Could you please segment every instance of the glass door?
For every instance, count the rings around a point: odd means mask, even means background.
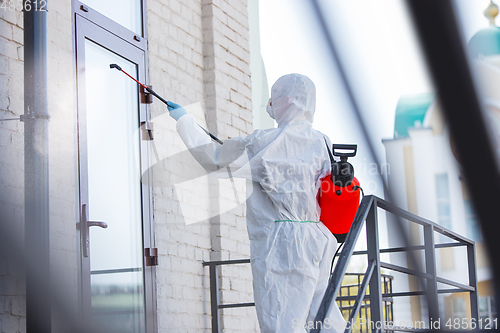
[[[152,288],[146,285],[151,273],[144,260],[144,249],[150,246],[149,227],[149,191],[141,185],[141,174],[147,160],[147,145],[143,142],[138,129],[147,116],[146,108],[140,102],[138,85],[118,70],[110,68],[110,64],[117,64],[126,72],[144,82],[144,52],[83,18],[77,16],[77,51],[79,136],[80,213],[79,234],[81,242],[81,262],[82,308],[96,330],[106,332],[135,333],[151,332],[152,324],[147,324],[152,309],[147,309],[147,304]]]

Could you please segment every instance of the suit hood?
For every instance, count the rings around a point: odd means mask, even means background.
[[[272,85],[271,94],[267,107],[267,111],[271,117],[277,121],[279,127],[283,127],[293,123],[299,123],[308,122],[312,124],[314,116],[316,100],[316,91],[314,83],[306,76],[293,73],[281,77]]]

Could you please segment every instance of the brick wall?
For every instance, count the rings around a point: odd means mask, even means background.
[[[156,101],[152,107],[157,137],[155,143],[163,169],[153,167],[156,240],[160,253],[160,264],[157,269],[158,311],[159,330],[163,332],[182,332],[187,328],[192,332],[203,332],[211,326],[208,269],[202,267],[201,261],[242,258],[249,258],[249,241],[246,231],[245,206],[236,201],[231,182],[203,176],[190,181],[181,182],[186,174],[196,171],[185,169],[196,163],[187,152],[175,129],[175,121],[165,114],[165,107]],[[148,2],[148,26],[150,81],[154,83],[154,88],[172,100],[182,105],[200,104],[201,108],[188,107],[188,113],[194,114],[200,124],[222,139],[245,135],[252,131],[251,95],[249,61],[248,21],[245,1],[154,1]],[[251,273],[249,265],[221,268],[221,301],[227,303],[252,302]],[[255,310],[242,308],[223,311],[221,322],[226,332],[256,332],[257,328]],[[246,188],[243,180],[235,180],[239,199],[244,202]],[[174,165],[180,159],[169,156],[182,156],[182,167]],[[187,201],[194,203],[190,210]]]
[[[23,124],[18,121],[0,121],[0,224],[5,223],[9,229],[15,233],[16,242],[22,246],[24,231],[23,227],[24,215],[24,179],[23,175],[24,157]],[[22,12],[0,8],[0,119],[17,118],[23,113],[24,106],[23,97],[23,34],[22,30],[23,22]],[[0,332],[25,332],[24,309],[25,297],[23,271],[10,257],[4,257],[0,256]]]
[[[58,300],[65,302],[59,305],[67,312],[61,314],[58,310],[53,310],[53,332],[63,333],[68,332],[61,325],[60,316],[66,317],[68,313],[76,314],[78,310],[78,294],[77,267],[79,263],[76,251],[78,244],[76,238],[76,224],[79,220],[77,121],[75,62],[72,31],[74,30],[72,19],[71,1],[63,0],[50,0],[48,15],[48,43],[47,47],[48,57],[48,109],[51,117],[49,125],[49,171],[50,213],[51,279],[54,291],[58,292]]]
[[[175,131],[175,121],[169,117],[163,104],[156,100],[151,106],[155,129],[153,164],[153,189],[155,241],[160,255],[156,278],[159,332],[206,332],[211,326],[208,268],[203,268],[201,261],[249,258],[249,240],[246,232],[245,211],[246,183],[242,180],[219,180],[206,175],[191,180],[188,175],[197,174],[199,169]],[[252,129],[249,40],[246,1],[170,0],[147,0],[149,81],[158,93],[182,105],[193,105],[187,109],[200,123],[222,139],[248,134]],[[75,65],[71,0],[51,0],[48,15],[49,112],[52,117],[49,124],[50,180],[51,270],[54,284],[66,297],[72,310],[77,309],[77,253],[76,224],[78,220],[78,159]],[[5,221],[15,228],[21,247],[24,234],[24,160],[23,123],[18,121],[0,122],[0,212]],[[15,118],[24,113],[23,88],[23,37],[21,12],[0,9],[0,118]],[[5,257],[0,257],[0,332],[25,332],[25,298],[23,272]],[[220,286],[222,303],[253,302],[250,265],[221,268]],[[222,324],[225,332],[258,332],[254,307],[222,311]],[[64,332],[55,312],[54,332]]]
[[[77,215],[76,142],[76,122],[75,89],[72,40],[71,3],[63,0],[51,0],[48,16],[48,77],[49,111],[51,118],[49,125],[49,150],[50,154],[49,167],[51,250],[51,269],[52,281],[70,305],[68,309],[76,310],[77,265],[75,224]],[[18,245],[23,249],[24,229],[24,124],[19,121],[0,122],[0,203],[0,212],[4,222],[15,228],[19,240]],[[0,10],[0,119],[16,118],[24,113],[23,34],[23,16],[21,11],[8,7]],[[25,285],[23,269],[3,256],[0,260],[0,324],[1,332],[25,332]],[[63,331],[54,320],[54,332]]]
[[[224,138],[246,135],[252,131],[250,62],[247,1],[223,1],[203,0],[203,26],[206,34],[204,43],[205,57],[205,98],[207,115],[215,124],[209,122],[209,128]],[[248,258],[250,254],[248,236],[246,232],[245,206],[237,202],[230,181],[218,181],[219,193],[219,209],[221,213],[216,221],[218,235],[212,233],[212,242],[215,242],[217,253],[213,253],[212,260],[222,260]],[[221,289],[220,302],[227,303],[253,302],[250,265],[223,266],[219,269],[221,277],[219,284]],[[254,307],[222,310],[222,326],[226,332],[252,332],[259,331]],[[243,190],[238,189],[240,202],[244,200],[246,187],[242,184]],[[235,180],[237,189],[239,180]]]

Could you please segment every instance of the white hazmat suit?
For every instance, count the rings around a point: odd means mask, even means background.
[[[308,332],[312,326],[328,282],[331,262],[338,243],[330,231],[319,221],[320,213],[317,196],[321,180],[330,173],[330,161],[325,142],[326,136],[311,127],[315,108],[315,86],[309,78],[298,74],[290,74],[282,77],[273,85],[267,112],[278,122],[278,128],[255,131],[246,137],[238,137],[226,140],[222,146],[214,143],[189,114],[181,116],[177,124],[178,133],[195,158],[207,171],[218,177],[228,177],[228,167],[234,177],[243,177],[252,180],[252,192],[247,201],[247,225],[251,246],[251,263],[256,311],[262,333],[275,333]],[[342,332],[345,327],[345,322],[335,302],[331,307],[321,332]]]

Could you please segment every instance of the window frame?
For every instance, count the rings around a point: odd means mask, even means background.
[[[136,34],[79,1],[72,0],[73,40],[76,75],[75,80],[77,99],[77,128],[79,141],[86,128],[85,117],[85,85],[79,76],[78,69],[85,65],[84,49],[85,51],[85,39],[89,39],[103,47],[126,58],[130,52],[135,54],[134,59],[128,59],[138,64],[138,79],[143,82],[148,83],[148,59],[147,44],[146,11],[146,1],[141,0],[142,8],[142,14],[143,36],[137,39]],[[145,256],[143,256],[144,280],[144,292],[146,333],[158,332],[156,292],[156,275],[154,266],[148,266]],[[143,244],[144,248],[155,248],[153,213],[153,193],[151,188],[145,184],[141,184]],[[90,286],[90,270],[87,278],[84,264],[90,268],[90,264],[85,261],[90,258],[83,258],[80,239],[82,235],[77,227],[77,254],[79,259],[78,270],[79,302],[83,318],[89,318]],[[150,141],[141,140],[140,144],[141,158],[141,173],[150,172],[152,162]],[[79,212],[82,201],[86,194],[85,181],[78,170],[77,178],[79,182],[77,190],[79,206],[77,210]],[[139,99],[139,123],[151,120],[151,116],[149,107]],[[80,151],[87,148],[78,142],[78,160],[79,171],[88,162],[84,159],[80,161]],[[140,61],[136,60],[142,53]],[[83,4],[86,10],[81,9]]]
[[[140,0],[142,11],[141,15],[142,19],[142,35],[139,36],[134,32],[114,21],[82,2],[77,0],[72,0],[72,7],[73,19],[75,14],[85,18],[104,29],[125,40],[146,52],[147,52],[147,8],[145,0]],[[135,37],[140,37],[138,41]]]
[[[436,204],[437,222],[442,226],[453,231],[452,226],[453,224],[452,219],[451,198],[450,194],[450,190],[449,177],[448,173],[439,173],[435,175],[435,186]],[[442,197],[439,196],[439,192],[440,190],[438,182],[438,178],[444,176],[446,180],[446,196]],[[440,204],[447,204],[449,212],[449,215],[440,215]],[[443,235],[440,235],[440,241],[445,242],[449,241],[449,238]],[[447,224],[443,224],[442,221],[447,221]]]

